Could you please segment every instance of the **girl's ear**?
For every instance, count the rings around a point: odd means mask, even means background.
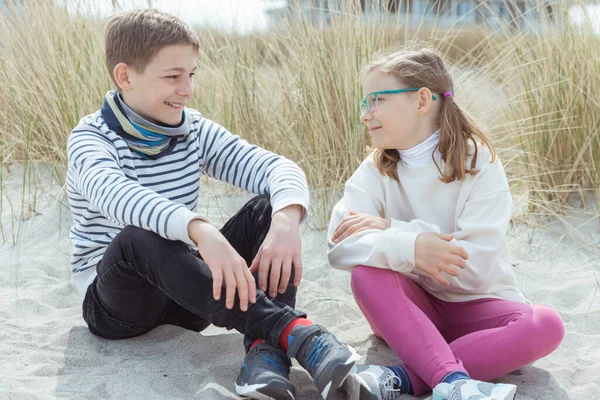
[[[433,94],[429,88],[424,87],[418,90],[419,97],[418,112],[419,116],[423,116],[427,114],[431,107],[432,101],[433,101],[432,96]]]

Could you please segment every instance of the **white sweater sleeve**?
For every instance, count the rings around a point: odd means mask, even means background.
[[[418,219],[411,220],[410,222],[403,221],[392,218],[390,218],[391,222],[391,227],[398,229],[404,232],[411,232],[419,234],[419,233],[430,232],[441,233],[440,229],[437,225]]]
[[[333,243],[331,239],[337,227],[345,217],[349,215],[349,211],[383,217],[383,192],[382,179],[378,172],[373,170],[372,160],[368,158],[348,181],[345,186],[344,195],[334,208],[330,222],[327,236],[329,249],[328,258],[332,267],[350,271],[357,265],[365,265],[379,268],[390,269],[400,272],[409,272],[414,266],[414,242],[418,233],[406,232],[394,227],[383,230],[372,229],[359,232],[348,237],[338,244]]]
[[[458,277],[445,275],[451,285],[445,287],[429,276],[416,269],[414,272],[421,276],[421,280],[427,282],[427,286],[441,290],[457,293],[488,293],[492,285],[502,284],[501,280],[508,275],[501,268],[510,268],[510,264],[506,262],[500,262],[499,258],[506,258],[508,253],[507,243],[505,237],[512,213],[512,199],[502,165],[497,161],[484,171],[480,172],[462,212],[456,222],[456,230],[453,242],[466,250],[469,257],[464,268]]]

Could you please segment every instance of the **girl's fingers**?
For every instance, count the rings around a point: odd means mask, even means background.
[[[460,268],[464,269],[466,266],[466,264],[465,259],[457,255],[452,254],[450,258],[450,264],[452,264]]]
[[[429,274],[433,277],[433,278],[441,284],[445,286],[449,285],[449,283],[443,276],[439,270],[435,269]]]
[[[459,276],[460,272],[459,273],[458,267],[450,264],[450,265],[445,266],[442,270],[446,273],[450,275],[455,277]]]
[[[468,258],[468,254],[467,251],[463,248],[459,246],[453,245],[454,246],[450,249],[452,253],[461,257],[465,260],[469,259]]]
[[[353,225],[354,221],[355,220],[361,217],[357,215],[354,215],[349,217],[345,217],[340,223],[336,229],[333,236],[334,238],[339,235],[349,227]]]
[[[356,232],[356,230],[362,227],[363,226],[363,222],[362,221],[358,221],[347,229],[339,238],[338,241],[342,241]]]
[[[438,237],[443,240],[448,241],[452,241],[450,240],[454,239],[454,234],[438,234]]]

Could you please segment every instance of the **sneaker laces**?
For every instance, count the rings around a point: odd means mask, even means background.
[[[317,337],[313,346],[309,354],[306,359],[312,369],[316,369],[319,364],[324,357],[327,353],[327,348],[328,350],[329,345],[326,340],[322,337]]]
[[[278,360],[271,356],[267,355],[263,355],[262,361],[265,366],[280,373],[280,374],[284,375],[288,374],[283,364]]]
[[[394,400],[398,398],[401,394],[401,388],[402,382],[400,378],[395,375],[391,375],[382,382],[382,384],[384,391],[383,396],[383,400]]]
[[[256,348],[256,355],[260,357],[261,363],[264,366],[281,374],[285,376],[288,372],[285,365],[284,366],[283,360],[279,358],[277,353],[270,349],[266,348]]]
[[[460,386],[458,388],[456,384],[451,386],[451,391],[447,400],[463,400],[462,394],[462,390]],[[459,381],[454,381],[457,382]]]

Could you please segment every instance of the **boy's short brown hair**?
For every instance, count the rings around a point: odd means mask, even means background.
[[[113,16],[107,21],[105,29],[105,52],[106,64],[111,78],[114,83],[113,70],[118,63],[125,63],[137,72],[142,73],[155,54],[165,46],[176,44],[191,44],[197,52],[200,48],[197,36],[193,30],[182,21],[173,15],[152,9],[139,9],[121,13]]]

